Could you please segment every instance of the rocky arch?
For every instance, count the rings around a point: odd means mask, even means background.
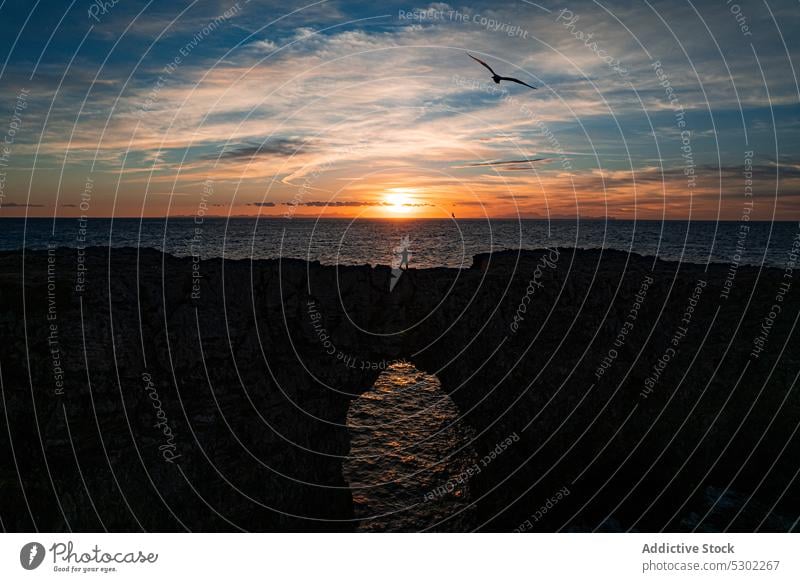
[[[780,501],[761,529],[786,530],[798,513],[794,463],[799,447],[792,439],[798,403],[791,386],[800,367],[798,341],[789,331],[798,310],[797,292],[789,294],[772,336],[790,338],[776,373],[770,371],[777,353],[749,362],[750,381],[736,384],[762,319],[783,273],[742,267],[728,301],[718,301],[727,269],[658,262],[617,252],[562,250],[557,267],[541,270],[543,251],[478,256],[471,269],[409,269],[389,293],[389,268],[333,267],[299,261],[201,261],[199,293],[194,262],[147,250],[89,249],[84,263],[89,273],[85,290],[75,292],[76,251],[61,249],[55,255],[54,286],[63,387],[55,391],[50,333],[47,253],[26,253],[26,280],[20,279],[22,253],[0,254],[0,330],[4,336],[29,340],[8,344],[0,354],[5,412],[0,438],[3,525],[10,530],[98,530],[103,525],[111,530],[347,530],[352,525],[352,497],[342,477],[341,459],[350,448],[345,416],[352,399],[374,383],[381,370],[348,366],[346,357],[368,362],[409,358],[419,369],[435,374],[478,435],[476,453],[492,460],[473,481],[479,525],[485,530],[626,528],[686,530],[697,526],[750,530],[776,500]],[[694,324],[647,399],[640,393],[672,337],[699,279],[708,282],[694,313]],[[632,330],[601,378],[596,369],[613,344],[645,277],[653,278]],[[167,417],[178,458],[165,461],[159,413]],[[313,304],[335,349],[331,355],[308,309]],[[535,277],[535,296],[519,311]],[[736,328],[739,338],[719,362]],[[767,438],[756,444],[771,418]],[[509,437],[514,442],[491,456]]]

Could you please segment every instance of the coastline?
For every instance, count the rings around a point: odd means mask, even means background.
[[[345,421],[350,401],[375,383],[380,368],[347,366],[327,353],[307,312],[312,300],[335,349],[367,363],[407,359],[424,372],[436,375],[478,437],[473,444],[481,459],[512,434],[520,437],[471,481],[480,530],[493,531],[533,530],[606,531],[787,530],[798,511],[793,459],[800,453],[793,437],[799,399],[791,387],[800,368],[800,345],[793,332],[800,306],[796,287],[787,292],[758,358],[751,353],[783,279],[782,269],[740,266],[727,298],[720,298],[728,265],[667,262],[619,251],[560,249],[552,268],[541,263],[547,251],[508,251],[475,256],[469,269],[408,269],[390,293],[390,267],[329,266],[292,259],[191,260],[153,250],[86,248],[84,288],[76,292],[78,265],[75,248],[25,252],[24,280],[21,252],[0,252],[0,326],[4,337],[19,338],[0,354],[3,378],[2,479],[2,516],[7,530],[139,531],[351,531],[354,527],[351,494],[341,475],[342,458],[350,449]],[[629,316],[646,276],[652,279],[632,321]],[[563,488],[570,492],[543,513],[542,508]],[[613,349],[616,354],[600,376],[596,370]],[[645,398],[642,393],[657,366],[660,371]],[[54,348],[62,378],[56,386]]]

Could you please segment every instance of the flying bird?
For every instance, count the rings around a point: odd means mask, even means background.
[[[517,83],[528,87],[535,90],[537,87],[532,86],[518,79],[510,77],[506,77],[497,75],[494,71],[488,64],[481,60],[467,53],[470,57],[481,64],[489,70],[492,74],[492,78],[495,83],[498,84],[502,81],[508,81]]]

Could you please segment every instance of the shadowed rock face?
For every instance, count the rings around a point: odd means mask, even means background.
[[[350,451],[346,417],[350,401],[373,384],[386,362],[402,358],[438,377],[478,436],[474,447],[485,465],[469,482],[482,530],[662,530],[789,530],[798,516],[798,398],[794,386],[800,366],[795,324],[799,311],[796,284],[777,300],[784,271],[740,267],[731,284],[728,266],[681,265],[610,251],[508,252],[476,257],[472,269],[405,270],[391,294],[389,267],[330,267],[299,261],[191,261],[151,251],[90,249],[84,258],[85,284],[77,290],[79,261],[74,249],[25,254],[0,254],[0,312],[3,425],[0,431],[0,516],[5,530],[271,530],[353,530],[351,495],[341,475],[342,457]]]

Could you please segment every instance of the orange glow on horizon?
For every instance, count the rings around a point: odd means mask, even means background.
[[[153,184],[133,182],[120,189],[118,198],[100,195],[115,191],[117,175],[109,174],[108,180],[98,179],[94,189],[98,194],[87,213],[89,218],[127,217],[132,218],[195,217],[200,213],[205,217],[322,218],[403,220],[440,219],[531,218],[603,218],[655,220],[668,219],[737,220],[742,216],[739,200],[730,194],[737,186],[731,177],[721,189],[717,177],[702,175],[692,193],[686,193],[684,178],[667,176],[664,180],[655,168],[636,171],[636,182],[630,172],[586,170],[567,175],[562,173],[531,175],[521,172],[500,176],[485,174],[458,181],[399,171],[366,177],[324,176],[312,182],[313,187],[303,188],[302,183],[270,182],[266,193],[263,180],[236,189],[236,184],[216,176],[213,196],[205,196],[196,178],[157,189]],[[0,205],[0,217],[79,218],[82,213],[75,192],[83,189],[82,183],[66,185],[57,209],[43,196],[32,195],[30,205]],[[752,220],[771,220],[774,214],[785,220],[798,216],[800,205],[791,197],[772,198],[762,195],[753,209]],[[800,187],[800,179],[788,176],[781,183],[786,190]]]

